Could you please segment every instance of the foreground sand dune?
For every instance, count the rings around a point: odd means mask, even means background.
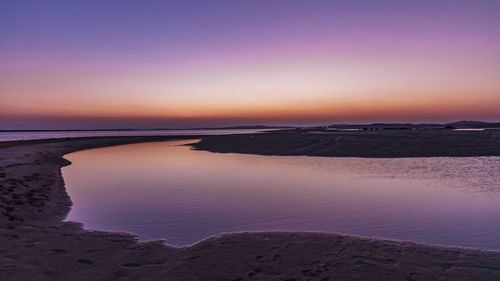
[[[140,243],[130,234],[93,231],[85,231],[80,224],[61,221],[70,209],[71,201],[65,191],[60,169],[69,162],[61,158],[67,153],[89,148],[138,142],[168,140],[172,137],[119,137],[5,143],[0,145],[0,280],[233,280],[450,280],[500,280],[500,252],[486,251],[348,236],[326,233],[309,233],[267,232],[226,234],[204,240],[189,247],[177,248],[165,245],[160,241]],[[233,150],[230,141],[241,137],[228,137],[208,138],[213,145],[224,138]],[[197,147],[208,149],[207,141]],[[181,138],[199,138],[199,136],[187,136]]]

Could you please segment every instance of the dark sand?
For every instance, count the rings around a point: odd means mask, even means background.
[[[69,164],[62,156],[73,151],[97,147],[138,142],[168,140],[173,138],[165,137],[108,137],[67,140],[0,143],[0,280],[230,280],[451,280],[500,280],[500,252],[485,251],[340,235],[331,233],[285,232],[237,233],[213,237],[189,247],[177,248],[168,246],[159,241],[140,243],[133,235],[96,231],[85,231],[80,224],[61,221],[69,211],[71,202],[65,190],[60,168]],[[252,147],[267,147],[256,151],[261,154],[275,154],[279,141],[287,143],[278,154],[286,154],[287,148],[293,156],[307,150],[297,148],[304,143],[310,152],[313,146],[309,137],[285,140],[283,133],[272,135],[205,137],[199,148],[207,147],[209,142],[220,150],[225,147],[217,144],[217,140],[228,146],[224,152],[232,151],[249,153]],[[330,141],[338,137],[354,138],[349,134],[311,137]],[[260,142],[267,138],[278,138],[268,144]],[[370,148],[362,155],[371,155],[377,152]],[[240,139],[245,139],[247,143],[232,143]],[[321,150],[318,155],[327,155],[327,151]],[[273,146],[275,153],[269,152]],[[200,138],[196,136],[183,138]]]
[[[256,134],[217,136],[208,136],[203,138],[201,142],[193,145],[196,149],[225,153],[241,153],[265,155],[297,155],[347,157],[425,157],[448,156],[460,157],[475,156],[500,156],[500,129],[494,129],[482,131],[457,131],[445,129],[421,129],[417,130],[395,130],[361,131],[293,130],[280,131],[264,134]]]

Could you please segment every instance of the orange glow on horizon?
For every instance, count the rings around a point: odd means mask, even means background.
[[[349,120],[370,119],[375,120],[396,119],[409,121],[426,117],[450,120],[473,117],[494,116],[500,105],[500,86],[496,74],[500,72],[500,65],[494,60],[477,57],[473,60],[464,58],[458,59],[444,58],[390,60],[383,58],[359,61],[351,58],[277,60],[263,63],[227,64],[214,69],[200,67],[191,71],[169,72],[128,72],[94,73],[78,71],[35,71],[18,74],[9,71],[2,79],[0,90],[9,94],[0,105],[0,118],[10,117],[37,118],[85,118],[200,119],[255,120],[261,122],[268,120],[333,120]]]
[[[380,4],[373,1],[324,1],[313,5],[304,1],[280,1],[262,3],[253,1],[237,3],[232,1],[219,5],[202,1],[196,5],[184,1],[172,2],[137,3],[137,9],[104,4],[98,1],[91,1],[74,11],[75,6],[57,2],[49,4],[38,1],[27,3],[14,2],[5,5],[0,48],[0,129],[37,128],[125,127],[206,126],[253,124],[306,124],[319,125],[338,122],[402,122],[471,120],[500,121],[500,46],[498,18],[499,4],[494,1],[447,1],[437,4],[433,1],[409,1]]]
[[[454,116],[461,115],[478,116],[482,114],[492,114],[498,111],[494,108],[500,108],[500,99],[493,95],[488,99],[472,101],[463,96],[457,95],[451,100],[449,96],[440,95],[432,99],[421,99],[415,94],[398,98],[394,95],[366,100],[362,103],[355,99],[349,100],[307,100],[294,102],[270,103],[258,106],[241,104],[212,106],[198,105],[185,106],[181,108],[158,105],[139,105],[120,103],[64,105],[57,102],[52,102],[44,104],[26,104],[11,111],[7,108],[0,113],[0,118],[6,116],[30,117],[35,118],[105,118],[174,119],[211,119],[284,120],[344,120],[364,118],[371,118],[376,120],[404,118],[417,118],[423,116],[453,120]],[[23,113],[18,113],[20,108]]]

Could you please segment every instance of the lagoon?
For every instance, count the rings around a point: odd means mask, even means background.
[[[165,239],[168,244],[179,246],[192,244],[202,239],[225,232],[286,230],[301,231],[321,231],[487,249],[500,249],[500,157],[448,157],[380,159],[374,158],[348,158],[293,156],[266,156],[235,154],[223,154],[193,150],[188,145],[192,140],[123,145],[79,151],[64,156],[74,164],[63,168],[63,177],[73,205],[66,220],[82,222],[86,229],[132,232],[142,240]]]

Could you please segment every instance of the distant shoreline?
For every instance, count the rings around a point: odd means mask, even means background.
[[[62,221],[70,209],[71,201],[65,190],[60,168],[70,163],[62,157],[66,154],[85,149],[142,142],[165,141],[177,139],[208,139],[212,142],[222,140],[213,136],[163,136],[159,137],[103,137],[45,140],[14,142],[0,146],[0,264],[0,274],[3,280],[207,280],[300,280],[307,278],[314,280],[435,280],[439,278],[447,280],[500,280],[500,252],[438,246],[419,243],[368,238],[330,233],[306,232],[272,232],[232,233],[211,237],[188,247],[177,248],[165,245],[160,241],[140,242],[131,234],[84,230],[81,224]],[[223,136],[229,141],[234,141],[244,135]],[[265,134],[270,136],[290,133],[281,132]],[[258,134],[246,136],[255,138]]]
[[[337,124],[310,126],[278,125],[245,125],[221,127],[204,127],[182,128],[106,128],[84,129],[0,129],[0,133],[3,132],[81,132],[104,131],[163,131],[161,130],[169,131],[169,130],[173,131],[177,130],[181,131],[198,130],[259,130],[290,129],[304,129],[308,130],[315,129],[359,129],[363,130],[372,129],[432,129],[443,128],[454,129],[495,128],[500,128],[500,122],[470,121],[464,120],[450,123],[378,123],[356,124]]]
[[[159,128],[137,129],[132,128],[116,129],[37,129],[15,130],[4,130],[0,129],[0,132],[102,132],[111,131],[109,132],[118,131],[118,132],[125,131],[185,131],[208,130],[262,130],[271,129],[269,130],[278,129],[285,129],[296,128],[291,126],[236,126],[234,127],[229,127],[195,128]]]

